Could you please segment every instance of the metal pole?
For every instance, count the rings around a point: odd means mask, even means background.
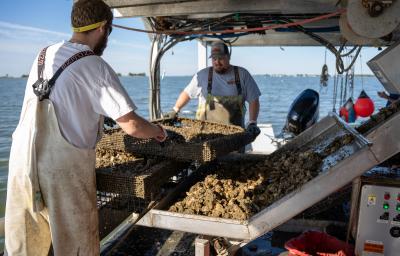
[[[202,41],[198,41],[197,45],[198,51],[198,70],[200,70],[205,68],[208,66],[207,63],[208,58],[207,57],[207,43]]]
[[[160,96],[159,98],[160,90],[160,74],[159,70],[160,66],[160,62],[156,61],[159,53],[160,36],[156,36],[153,38],[150,57],[149,84],[150,89],[149,92],[149,119],[155,119],[160,117]]]

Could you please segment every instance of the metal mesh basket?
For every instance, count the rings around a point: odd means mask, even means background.
[[[99,231],[100,239],[104,238],[107,235],[112,231],[125,219],[133,212],[139,213],[143,211],[147,208],[151,201],[146,199],[139,198],[134,196],[124,194],[112,193],[101,191],[97,191],[97,202],[99,217]]]
[[[168,133],[168,137],[165,142],[159,143],[152,139],[137,139],[125,134],[121,129],[114,129],[107,132],[107,133],[99,143],[103,147],[111,148],[128,152],[149,155],[166,157],[182,161],[194,161],[205,162],[210,161],[218,157],[240,149],[254,140],[254,136],[246,132],[240,127],[196,120],[184,118],[179,118],[176,120],[166,120],[154,121],[165,127]]]
[[[169,178],[184,168],[183,163],[179,163],[170,161],[164,161],[160,159],[146,159],[121,151],[109,149],[98,145],[96,152],[96,174],[97,196],[97,202],[99,213],[99,227],[100,237],[103,238],[115,228],[126,218],[133,212],[139,213],[143,211],[147,208],[151,201],[155,199],[160,192],[162,184],[168,181]],[[112,136],[107,140],[112,141]]]
[[[142,165],[142,161],[135,161],[108,167],[96,169],[97,189],[98,191],[102,191],[124,195],[134,196],[139,198],[151,200],[158,194],[161,186],[167,179],[175,174],[179,171],[179,164],[170,161],[166,161],[155,163],[148,162],[144,165]],[[144,166],[136,170],[135,169],[135,164],[136,165]],[[135,170],[132,173],[130,170]]]

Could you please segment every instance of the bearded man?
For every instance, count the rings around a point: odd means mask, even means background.
[[[159,141],[165,141],[166,133],[164,129],[147,121],[135,113],[136,107],[122,86],[117,75],[109,65],[100,57],[105,49],[111,32],[113,15],[108,5],[100,0],[79,0],[73,4],[71,19],[73,34],[71,39],[44,48],[34,62],[28,80],[19,123],[14,133],[10,154],[5,221],[5,255],[20,255],[39,256],[48,255],[51,243],[55,255],[99,255],[99,239],[95,173],[95,145],[101,137],[104,116],[114,119],[127,134],[140,138],[153,138]]]
[[[168,117],[174,117],[192,98],[198,98],[199,102],[196,117],[197,119],[241,126],[245,128],[244,119],[246,111],[245,102],[249,104],[249,120],[246,126],[252,130],[259,131],[258,127],[256,127],[259,110],[259,101],[260,91],[255,81],[248,71],[241,67],[230,65],[230,53],[226,44],[222,42],[214,42],[211,47],[211,52],[212,66],[201,70],[194,75],[191,81],[179,96],[171,112],[166,115]]]

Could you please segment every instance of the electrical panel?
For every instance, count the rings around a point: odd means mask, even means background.
[[[400,71],[399,73],[400,67],[400,40],[384,50],[368,62],[367,64],[375,75],[377,77],[384,87],[389,93],[400,94]]]
[[[395,186],[373,185],[362,185],[359,204],[358,225],[356,239],[356,255],[361,256],[378,256],[382,255],[389,256],[396,256],[400,255],[400,187]]]

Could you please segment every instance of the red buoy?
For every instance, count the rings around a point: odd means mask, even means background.
[[[370,97],[366,94],[364,90],[360,93],[360,95],[354,105],[354,109],[356,113],[357,116],[363,117],[367,117],[371,115],[374,111],[374,104]]]
[[[343,106],[342,106],[339,111],[339,113],[340,117],[346,121],[347,123],[348,121],[348,110]]]

